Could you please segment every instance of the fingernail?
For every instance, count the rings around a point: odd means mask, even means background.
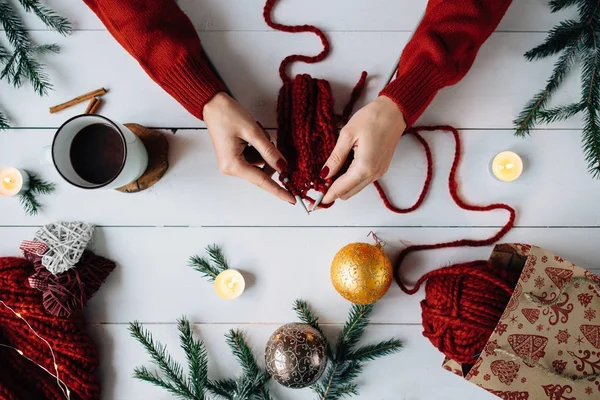
[[[319,175],[321,177],[319,178],[325,179],[328,175],[330,171],[329,167],[327,166],[325,166],[321,171]]]
[[[279,172],[287,172],[288,166],[287,162],[283,159],[279,159],[276,163],[276,166]]]

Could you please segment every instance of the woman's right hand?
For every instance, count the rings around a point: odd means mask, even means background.
[[[204,119],[213,143],[220,171],[227,175],[241,178],[292,204],[296,203],[295,198],[261,169],[251,164],[243,155],[249,144],[258,152],[269,166],[280,173],[286,173],[287,163],[277,148],[269,139],[265,131],[256,121],[247,110],[242,107],[237,101],[222,91],[214,96],[205,106],[203,111]]]

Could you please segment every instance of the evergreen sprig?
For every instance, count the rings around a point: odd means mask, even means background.
[[[52,88],[48,75],[43,70],[44,65],[35,57],[49,53],[59,53],[59,48],[57,44],[34,45],[17,10],[9,0],[0,0],[0,25],[3,29],[10,45],[10,50],[0,46],[0,80],[4,79],[10,84],[18,88],[27,82],[31,84],[35,92],[42,96],[47,94]],[[49,28],[67,36],[72,30],[68,20],[58,15],[51,9],[41,4],[39,0],[18,0],[26,12],[32,12]],[[8,120],[4,114],[0,114],[0,129],[8,129]]]
[[[37,199],[36,195],[48,195],[55,191],[55,184],[44,181],[39,178],[33,173],[26,171],[29,176],[29,189],[20,195],[19,200],[22,207],[27,215],[32,216],[37,215],[42,206],[40,202]]]
[[[528,102],[515,121],[517,136],[525,136],[539,123],[547,124],[568,119],[583,112],[583,148],[589,171],[594,178],[600,178],[600,119],[599,115],[600,93],[600,0],[551,0],[550,5],[551,11],[555,12],[571,6],[578,6],[579,20],[567,20],[560,23],[550,31],[544,43],[527,52],[525,56],[528,61],[538,60],[560,53],[545,87]],[[566,77],[578,62],[581,66],[581,101],[571,104],[549,108],[548,105]]]
[[[162,388],[182,399],[189,400],[221,399],[228,400],[274,400],[267,388],[271,378],[266,370],[260,367],[241,331],[232,329],[226,335],[226,341],[242,369],[242,375],[234,379],[209,380],[208,375],[208,357],[203,341],[194,339],[189,321],[182,317],[178,322],[181,346],[185,353],[188,365],[189,377],[184,373],[183,367],[168,354],[165,346],[155,341],[149,331],[145,330],[139,322],[131,323],[129,329],[133,337],[144,346],[159,371],[151,371],[143,366],[134,369],[134,377]],[[311,389],[318,395],[317,400],[338,400],[359,394],[357,379],[361,373],[366,362],[398,352],[402,347],[402,343],[394,338],[379,343],[358,346],[369,323],[369,316],[373,309],[372,305],[352,305],[348,319],[338,337],[335,349],[327,342],[328,353],[327,362],[324,374]],[[294,309],[302,322],[308,324],[323,334],[318,319],[304,300],[295,300]]]
[[[195,255],[191,256],[189,260],[188,265],[195,270],[202,273],[211,283],[222,272],[230,268],[221,248],[214,244],[206,247],[206,251],[209,256],[209,261],[205,258]]]
[[[204,343],[194,338],[190,322],[183,316],[178,322],[179,338],[187,360],[188,374],[184,373],[184,367],[172,358],[163,344],[155,341],[151,333],[138,322],[129,323],[129,330],[132,337],[142,344],[151,358],[153,364],[157,367],[159,371],[151,371],[146,366],[135,367],[134,372],[134,378],[162,388],[181,399],[190,400],[206,400],[211,393],[216,399],[237,400],[273,400],[267,388],[270,377],[266,371],[260,368],[241,332],[236,330],[231,330],[226,336],[226,340],[234,355],[242,367],[243,375],[235,379],[209,380],[208,375],[208,357]]]
[[[394,338],[375,344],[357,347],[369,323],[369,317],[373,309],[373,305],[352,305],[348,318],[339,335],[334,350],[328,343],[328,364],[323,376],[312,388],[317,395],[319,400],[337,400],[359,394],[358,386],[355,381],[362,371],[364,363],[401,351],[402,343]],[[322,333],[318,321],[305,301],[296,300],[294,308],[301,321],[310,325]]]

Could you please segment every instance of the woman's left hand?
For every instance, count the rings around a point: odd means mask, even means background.
[[[389,97],[381,96],[358,111],[341,131],[339,138],[333,151],[321,172],[321,177],[326,179],[335,175],[340,171],[351,151],[354,150],[354,159],[346,172],[334,181],[323,199],[323,204],[328,204],[338,199],[347,200],[375,181],[383,176],[388,169],[398,142],[407,127],[404,117],[398,106]]]

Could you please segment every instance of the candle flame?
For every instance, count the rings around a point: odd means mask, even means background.
[[[4,177],[4,179],[3,179],[5,183],[10,184],[14,183],[13,182],[13,180],[9,177]]]
[[[515,164],[511,163],[509,163],[505,165],[506,170],[507,169],[511,169],[515,167]]]

